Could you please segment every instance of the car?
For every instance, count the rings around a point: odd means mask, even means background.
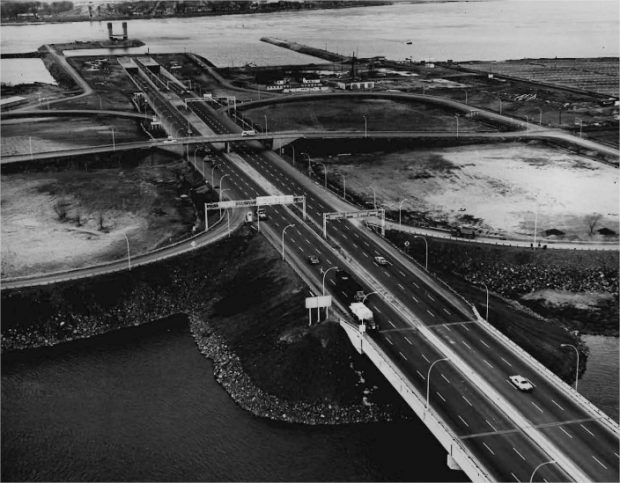
[[[310,255],[309,257],[308,255],[308,262],[312,265],[317,265],[321,262],[320,261],[318,257],[314,255]]]
[[[533,391],[534,386],[529,380],[520,375],[513,375],[509,377],[510,382],[518,389],[525,392],[529,392]]]
[[[338,269],[335,274],[336,278],[339,282],[347,282],[351,279],[351,275],[347,272],[344,270]]]
[[[389,265],[389,262],[382,256],[376,256],[375,258],[374,256],[374,261],[379,265],[386,266],[384,265]]]

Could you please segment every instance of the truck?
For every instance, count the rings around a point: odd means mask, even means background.
[[[373,313],[364,303],[360,302],[354,302],[349,305],[349,309],[353,315],[360,325],[364,325],[370,330],[374,330],[377,328],[374,319]]]
[[[250,211],[249,210],[246,214],[246,218],[245,219],[246,223],[252,223],[253,221],[253,213]]]

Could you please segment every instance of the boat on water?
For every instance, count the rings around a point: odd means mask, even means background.
[[[412,45],[413,42],[410,40],[405,42],[407,43],[405,44],[409,45]]]

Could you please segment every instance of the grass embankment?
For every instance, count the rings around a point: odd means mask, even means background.
[[[153,151],[114,156],[98,164],[96,159],[68,165],[50,166],[33,171],[2,175],[2,276],[11,277],[85,266],[121,258],[127,255],[125,234],[129,240],[131,255],[135,256],[189,235],[198,215],[191,201],[191,188],[199,183],[194,171],[183,162],[168,153]]]
[[[537,250],[479,245],[462,242],[429,239],[429,269],[470,302],[474,303],[483,317],[486,310],[486,293],[483,282],[491,292],[488,321],[561,377],[569,381],[574,373],[574,357],[560,348],[563,343],[580,344],[582,353],[587,356],[587,350],[578,338],[577,333],[618,335],[618,252],[609,252],[557,250]],[[401,232],[388,231],[387,237],[402,249],[406,240],[410,242],[408,253],[420,263],[424,264],[425,252],[423,242]],[[549,296],[556,293],[569,294],[557,304],[558,297]],[[580,362],[580,371],[585,370],[586,356]],[[582,295],[586,295],[590,304],[584,304]]]
[[[408,413],[399,398],[365,357],[357,355],[337,324],[330,322],[308,327],[304,301],[306,294],[305,286],[265,240],[244,229],[230,239],[162,263],[93,279],[30,289],[2,291],[2,349],[7,350],[57,344],[71,339],[82,338],[179,314],[187,314],[198,321],[193,333],[202,349],[215,336],[218,341],[215,357],[217,378],[227,381],[226,388],[238,402],[253,412],[277,418],[286,404],[287,420],[340,422]],[[270,395],[271,406],[266,408],[260,398],[265,392]],[[369,406],[361,402],[365,394],[370,402],[382,402]],[[245,374],[240,374],[235,357],[239,360]]]

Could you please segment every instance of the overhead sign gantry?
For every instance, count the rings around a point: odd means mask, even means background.
[[[323,234],[324,238],[327,238],[327,220],[342,219],[351,219],[366,218],[375,216],[381,218],[381,230],[382,236],[385,236],[385,209],[381,208],[380,209],[352,211],[348,212],[332,212],[323,214]]]

